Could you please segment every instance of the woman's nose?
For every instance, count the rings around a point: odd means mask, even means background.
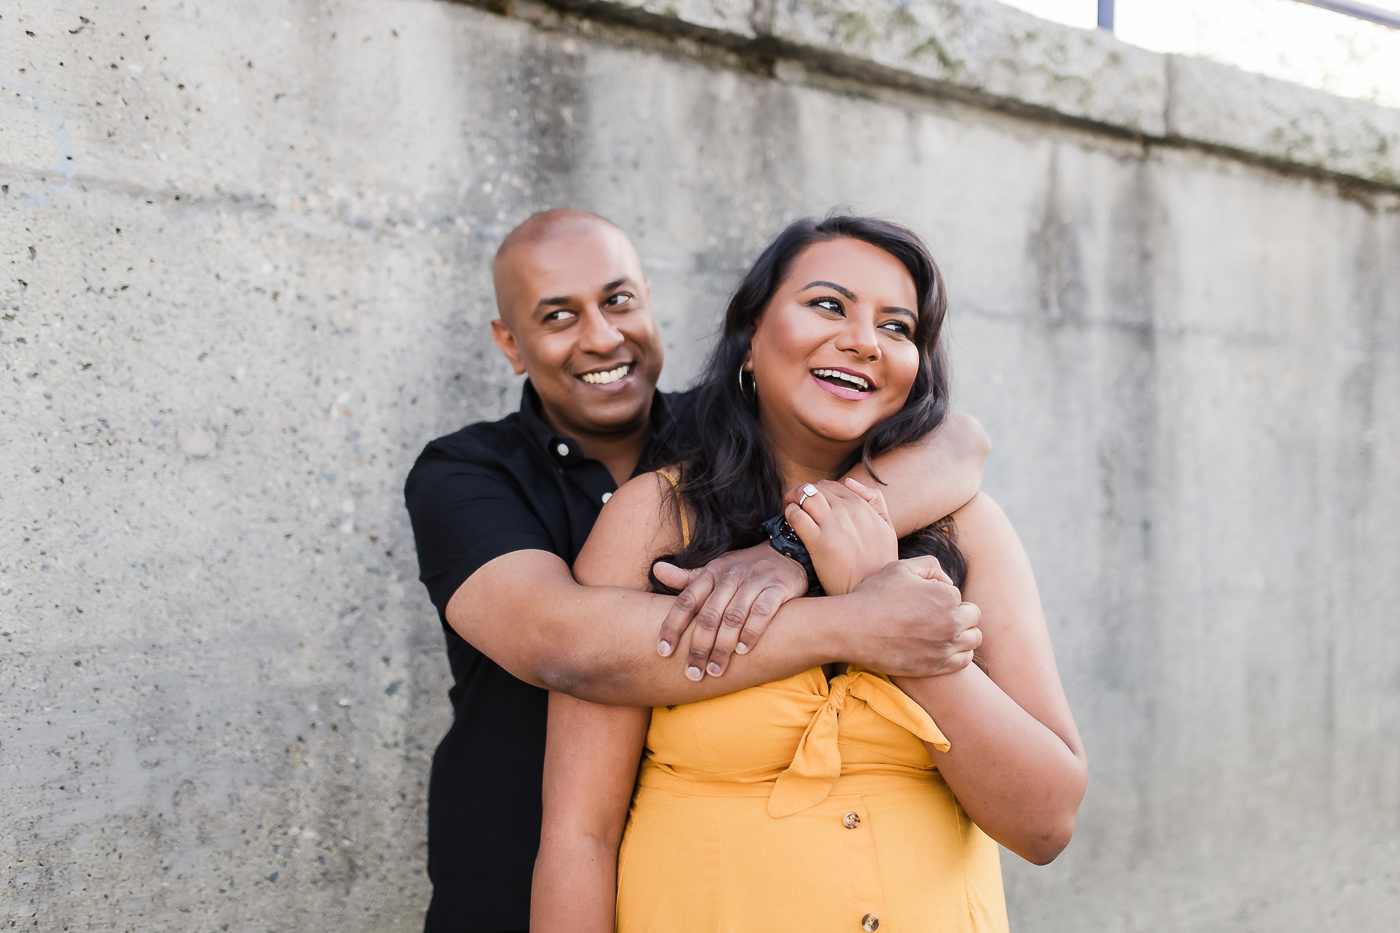
[[[851,315],[847,320],[847,324],[838,340],[837,348],[842,351],[851,353],[861,360],[874,360],[879,358],[880,350],[873,320],[864,320],[858,315]]]
[[[593,354],[602,356],[611,355],[622,343],[624,338],[621,332],[599,308],[590,308],[584,312],[579,339],[579,348]]]

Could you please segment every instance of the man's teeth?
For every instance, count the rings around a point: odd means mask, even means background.
[[[582,374],[580,378],[588,384],[601,385],[614,383],[624,377],[630,370],[632,364],[624,364],[616,368],[608,371]]]
[[[854,387],[862,391],[869,391],[870,387],[869,383],[864,379],[858,376],[836,370],[826,369],[816,369],[812,372],[819,377],[831,379],[838,379],[849,383]]]

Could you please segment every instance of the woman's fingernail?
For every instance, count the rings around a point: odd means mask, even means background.
[[[714,662],[710,662],[707,667],[707,670],[710,675],[716,677],[721,676],[722,670],[718,664]]]
[[[672,649],[669,643],[665,640],[659,640],[657,647],[658,653],[663,657],[668,657],[671,653]]]
[[[736,646],[736,653],[742,655],[747,654],[749,649],[747,645],[739,641]]]
[[[702,671],[698,667],[692,666],[688,666],[686,669],[686,678],[694,682],[700,681],[703,677]]]

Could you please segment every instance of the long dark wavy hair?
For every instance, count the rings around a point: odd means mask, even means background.
[[[890,222],[861,216],[832,216],[820,221],[805,219],[792,223],[763,251],[743,279],[729,303],[720,337],[691,395],[692,412],[671,442],[680,470],[680,491],[690,525],[690,543],[677,553],[660,558],[684,568],[697,568],[727,551],[751,546],[765,540],[760,524],[781,511],[782,479],[761,430],[756,399],[741,386],[738,373],[747,355],[753,330],[798,256],[815,244],[840,239],[853,239],[873,245],[899,260],[911,275],[917,294],[917,321],[912,339],[920,356],[917,376],[902,409],[875,425],[839,472],[844,472],[861,461],[874,476],[870,461],[884,453],[924,438],[940,424],[948,412],[948,373],[940,337],[948,303],[943,277],[923,241],[910,230]],[[954,543],[951,519],[945,519],[900,540],[900,558],[932,553],[959,587],[965,575],[965,561]],[[652,576],[652,586],[660,592],[674,592]]]

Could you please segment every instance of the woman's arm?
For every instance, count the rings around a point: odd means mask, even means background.
[[[602,706],[552,691],[549,698],[541,841],[534,872],[530,921],[535,933],[613,933],[618,849],[650,718],[650,708]],[[573,569],[580,584],[645,589],[651,556],[671,551],[679,544],[674,515],[665,498],[671,491],[661,476],[649,475],[635,479],[618,490],[601,514]]]
[[[1087,781],[1087,760],[1058,675],[1034,578],[1022,545],[1002,510],[983,493],[954,514],[958,542],[969,567],[961,598],[980,607],[983,640],[978,653],[987,670],[971,664],[956,673],[930,678],[895,678],[895,683],[929,712],[952,745],[946,754],[928,746],[931,756],[971,819],[993,839],[1030,862],[1046,865],[1068,844]]]
[[[650,716],[650,708],[600,706],[552,692],[549,701],[541,839],[533,879],[529,928],[536,933],[613,933],[618,851]]]

